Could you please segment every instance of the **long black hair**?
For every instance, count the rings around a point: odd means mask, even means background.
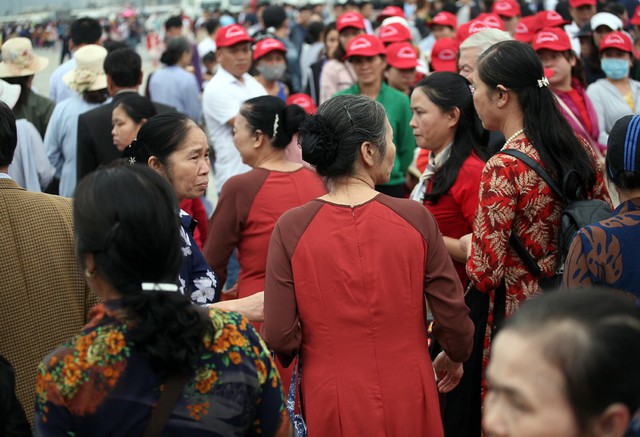
[[[148,358],[155,371],[164,376],[192,368],[196,365],[202,346],[202,339],[206,333],[213,333],[213,328],[206,315],[185,296],[178,292],[143,291],[142,283],[174,283],[183,261],[179,232],[180,227],[178,203],[174,191],[165,179],[146,166],[118,165],[100,169],[86,177],[77,185],[74,204],[74,220],[77,254],[82,261],[84,254],[93,254],[97,271],[116,290],[122,295],[122,302],[131,325],[130,339],[139,353]]]
[[[499,84],[515,93],[524,116],[524,133],[538,153],[546,170],[550,172],[552,177],[559,185],[564,187],[565,194],[570,198],[584,196],[593,189],[596,181],[596,163],[586,150],[587,146],[582,144],[558,108],[552,93],[548,86],[540,86],[539,82],[544,76],[542,63],[533,48],[527,44],[516,41],[503,41],[492,46],[479,57],[477,71],[478,77],[494,91]],[[565,177],[571,173],[580,177]]]
[[[306,112],[299,105],[287,105],[283,100],[273,96],[262,96],[250,99],[244,102],[240,109],[240,113],[247,121],[248,126],[254,131],[258,130],[262,131],[271,141],[272,146],[277,149],[284,149],[291,142],[293,135],[297,133],[303,120],[306,118]],[[276,125],[276,115],[278,117],[277,128]],[[277,129],[274,134],[274,126]]]
[[[482,124],[476,112],[473,102],[473,97],[469,82],[463,77],[458,74],[447,72],[436,72],[426,77],[419,82],[413,92],[423,92],[429,99],[445,113],[457,107],[460,113],[449,157],[434,176],[431,193],[425,194],[424,200],[434,204],[451,189],[457,178],[461,167],[464,162],[473,152],[483,160],[487,157],[485,151],[489,134],[483,129]]]

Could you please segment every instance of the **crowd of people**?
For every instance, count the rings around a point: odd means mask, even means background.
[[[69,24],[69,57],[50,75],[48,98],[32,85],[50,61],[37,53],[34,34],[22,25],[5,32],[0,65],[0,145],[1,313],[6,316],[0,334],[0,435],[270,435],[597,436],[626,437],[640,434],[640,190],[640,5],[596,0],[457,2],[402,2],[375,9],[369,1],[282,7],[262,1],[239,14],[205,10],[199,17],[171,16],[158,28],[129,8],[119,15],[123,36],[114,39],[102,21],[83,16]],[[145,49],[154,69],[144,74],[141,54]]]

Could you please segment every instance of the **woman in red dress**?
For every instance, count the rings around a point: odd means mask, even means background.
[[[459,238],[470,233],[477,208],[481,174],[485,164],[483,146],[486,147],[486,136],[473,105],[472,89],[468,81],[458,74],[447,72],[435,72],[418,83],[411,96],[411,107],[413,115],[410,123],[419,148],[430,151],[428,164],[410,198],[424,204],[434,216],[443,234],[443,239],[460,277],[462,284],[466,286],[468,279],[465,269],[466,253],[460,248]]]
[[[265,318],[262,331],[265,339],[283,364],[288,365],[299,353],[302,361],[301,392],[302,412],[310,434],[322,436],[355,435],[420,435],[443,436],[437,390],[450,391],[460,380],[463,362],[471,352],[473,327],[464,302],[462,288],[433,216],[422,205],[407,199],[397,199],[375,192],[374,186],[389,180],[395,156],[391,129],[382,105],[364,96],[341,95],[328,100],[301,126],[300,137],[304,160],[315,166],[318,174],[330,180],[331,192],[284,214],[277,223],[270,243],[265,288]],[[435,317],[434,333],[444,349],[432,365],[427,345],[425,296]],[[436,384],[433,366],[440,377]]]
[[[559,110],[536,52],[527,44],[515,41],[506,41],[494,45],[481,55],[474,79],[474,104],[485,128],[489,130],[500,130],[507,139],[502,149],[487,162],[482,175],[478,210],[474,224],[467,269],[470,280],[488,302],[483,358],[483,369],[487,366],[494,322],[515,312],[524,301],[542,293],[541,283],[555,274],[559,263],[558,238],[563,201],[535,171],[519,159],[501,152],[511,149],[523,153],[538,163],[571,198],[580,194],[610,202],[601,171],[597,168],[595,154],[589,145],[579,140]],[[539,275],[530,272],[509,241],[512,234],[519,238],[523,246],[537,262],[541,271]],[[572,170],[581,177],[567,177]]]

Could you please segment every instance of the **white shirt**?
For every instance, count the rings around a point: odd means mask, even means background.
[[[16,119],[17,137],[17,145],[13,159],[8,169],[9,174],[14,181],[19,185],[29,191],[36,192],[40,192],[48,187],[54,176],[55,169],[50,163],[46,153],[42,138],[33,124],[25,119]]]
[[[219,67],[217,73],[207,84],[204,90],[202,102],[203,106],[203,113],[208,135],[215,152],[214,176],[217,189],[219,193],[224,182],[232,176],[249,171],[250,167],[242,163],[241,157],[234,144],[233,140],[232,127],[226,123],[238,114],[241,104],[248,99],[268,94],[263,86],[254,78],[246,72],[242,77],[242,82],[221,67]]]
[[[76,95],[78,94],[71,89],[63,82],[62,77],[68,72],[76,68],[76,63],[75,58],[72,58],[67,61],[56,68],[50,76],[49,93],[49,98],[57,104],[69,97]]]
[[[581,53],[580,40],[576,35],[581,30],[575,22],[565,25],[564,30],[568,35],[570,39],[572,48],[578,57],[579,57]]]

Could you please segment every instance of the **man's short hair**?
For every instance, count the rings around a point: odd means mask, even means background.
[[[219,27],[220,24],[218,19],[214,18],[211,18],[205,22],[203,26],[205,27],[208,34],[210,35],[214,33]]]
[[[129,48],[122,48],[110,52],[105,59],[104,64],[104,71],[111,79],[116,86],[121,87],[134,87],[139,85],[139,81],[142,70],[141,67],[141,58],[135,51]]]
[[[182,28],[183,24],[182,22],[182,18],[179,16],[172,16],[165,21],[165,29],[166,31],[173,28]]]
[[[266,8],[263,13],[262,18],[265,28],[269,28],[272,27],[276,29],[281,28],[287,18],[286,12],[282,6],[273,5]]]
[[[74,45],[95,44],[99,42],[102,35],[102,27],[98,21],[89,17],[84,17],[76,20],[71,24],[70,33],[70,37]]]
[[[16,119],[11,109],[4,103],[0,101],[0,167],[8,167],[12,162],[17,143],[17,136]]]

